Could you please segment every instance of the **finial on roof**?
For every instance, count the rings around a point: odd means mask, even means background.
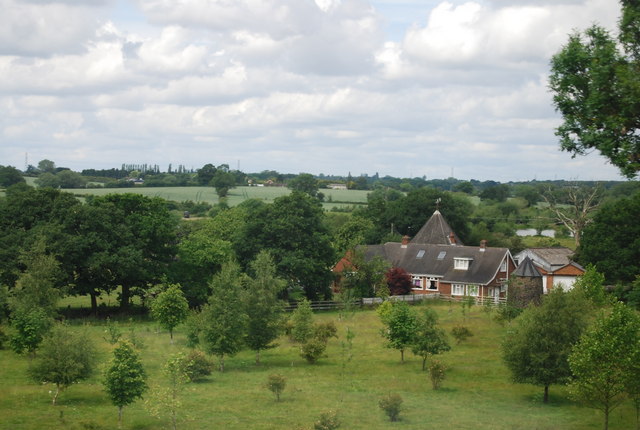
[[[441,198],[437,198],[435,202],[436,204],[436,212],[440,212],[439,211],[441,200]]]

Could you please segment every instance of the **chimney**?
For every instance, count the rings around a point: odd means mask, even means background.
[[[404,235],[402,238],[401,246],[402,248],[406,248],[409,243],[410,239],[411,238],[407,235]]]
[[[485,240],[481,240],[480,243],[480,251],[483,252],[486,250],[487,241]]]
[[[449,234],[449,241],[451,245],[456,245],[455,233],[451,232]]]

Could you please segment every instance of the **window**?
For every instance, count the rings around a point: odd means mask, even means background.
[[[472,296],[478,296],[479,289],[478,285],[468,285],[467,288],[467,295]]]
[[[464,295],[465,291],[464,284],[453,284],[452,287],[452,295]]]
[[[423,289],[422,283],[422,279],[423,278],[414,276],[413,278],[412,276],[413,289]]]
[[[441,251],[437,257],[437,260],[443,260],[446,255],[446,251]]]
[[[471,259],[467,258],[454,258],[454,269],[457,270],[468,270]]]
[[[437,291],[438,289],[438,282],[437,278],[427,278],[427,290]]]
[[[507,261],[505,260],[501,263],[500,270],[502,272],[506,272],[507,270]]]
[[[425,251],[426,250],[419,250],[416,256],[417,259],[422,259],[424,257]]]

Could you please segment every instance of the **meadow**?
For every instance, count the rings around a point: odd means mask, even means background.
[[[456,324],[464,323],[474,332],[473,337],[439,357],[449,367],[442,389],[432,390],[427,373],[422,371],[420,358],[406,352],[404,365],[398,351],[385,348],[378,316],[373,310],[360,310],[343,317],[337,312],[316,313],[316,321],[334,320],[338,328],[338,338],[330,340],[326,356],[316,364],[309,364],[299,356],[299,346],[282,336],[277,347],[264,352],[259,367],[254,363],[254,352],[244,351],[227,360],[224,374],[216,371],[203,382],[187,384],[182,396],[181,420],[178,429],[309,429],[322,412],[336,411],[344,429],[598,429],[602,427],[601,413],[570,401],[565,387],[551,386],[549,404],[542,404],[542,388],[524,384],[513,384],[500,358],[500,344],[508,329],[493,320],[491,313],[476,305],[468,312],[464,321],[460,305],[441,302],[431,302],[418,306],[432,306],[438,313],[442,326],[448,331]],[[0,429],[109,429],[117,427],[117,408],[110,403],[102,388],[100,374],[109,358],[112,347],[106,340],[105,321],[88,318],[68,321],[78,330],[88,330],[99,347],[101,370],[89,380],[70,387],[61,395],[57,406],[51,406],[51,386],[32,383],[25,374],[30,360],[7,350],[0,350]],[[139,319],[119,319],[118,326],[125,336],[133,335],[144,345],[140,352],[153,391],[162,380],[160,369],[170,356],[180,351],[186,352],[184,327],[179,327],[175,344],[170,344],[168,332],[160,331],[152,321]],[[123,428],[141,430],[169,429],[168,420],[161,421],[149,414],[142,400],[124,409]],[[390,422],[378,406],[379,398],[390,393],[400,394],[404,400],[400,422]],[[629,403],[613,411],[610,429],[626,429],[635,427],[635,414]],[[268,376],[275,373],[283,374],[288,382],[279,403],[264,385]],[[347,329],[355,334],[351,348],[346,341]]]

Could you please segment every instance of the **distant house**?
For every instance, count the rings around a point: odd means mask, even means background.
[[[327,188],[337,190],[347,190],[347,185],[345,184],[333,183],[335,184],[331,184],[327,185]]]
[[[560,286],[565,290],[571,290],[577,277],[583,275],[585,270],[582,266],[572,260],[574,252],[568,248],[564,247],[552,247],[548,248],[529,248],[522,251],[515,256],[516,262],[523,262],[527,256],[542,275],[544,293],[546,293],[555,286]]]
[[[498,299],[506,297],[508,276],[516,269],[515,263],[508,249],[488,247],[485,240],[478,246],[465,246],[448,224],[440,212],[436,210],[414,238],[404,237],[401,243],[389,242],[382,245],[369,245],[363,247],[365,259],[370,260],[378,256],[391,263],[392,267],[400,267],[410,274],[413,284],[413,294],[438,294],[456,296],[467,296]],[[334,271],[339,272],[349,265],[347,255],[335,266]]]

